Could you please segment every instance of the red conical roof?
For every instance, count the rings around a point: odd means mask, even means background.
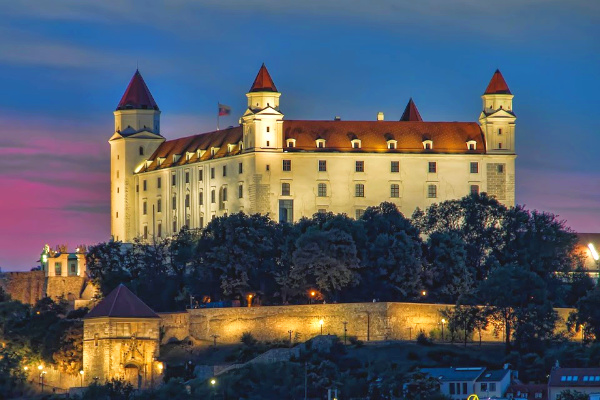
[[[118,110],[133,109],[150,109],[159,110],[159,109],[141,75],[137,69],[129,84],[116,109]]]
[[[415,104],[412,99],[411,97],[404,111],[400,120],[401,121],[423,121],[417,108]]]
[[[126,287],[121,284],[111,292],[90,311],[85,317],[85,319],[103,317],[126,318],[160,318],[154,311]]]
[[[498,68],[494,74],[484,94],[511,94],[510,90],[501,73]]]
[[[264,63],[263,63],[260,69],[250,90],[250,92],[277,92],[275,85]]]

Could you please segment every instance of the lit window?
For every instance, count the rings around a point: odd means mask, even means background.
[[[284,171],[291,171],[291,160],[283,160],[282,165],[283,172]]]
[[[355,184],[355,197],[364,197],[364,184]]]
[[[478,162],[471,162],[470,165],[470,173],[479,173]]]
[[[281,188],[281,195],[284,196],[290,196],[290,183],[283,182]]]
[[[327,167],[326,160],[319,160],[318,163],[318,171],[323,172],[327,171]]]
[[[399,198],[399,185],[397,184],[391,184],[390,189],[390,197],[395,198]]]
[[[391,171],[392,173],[396,173],[399,172],[399,161],[391,161]]]
[[[356,161],[355,164],[355,171],[358,172],[364,172],[364,161]]]
[[[177,233],[177,222],[175,221],[173,221],[172,228],[173,233]]]
[[[428,172],[431,173],[436,173],[437,171],[437,163],[435,162],[428,162]]]
[[[326,197],[327,195],[327,185],[324,183],[319,183],[318,186],[318,197]]]
[[[432,184],[428,185],[428,198],[437,198],[437,187],[435,184]]]

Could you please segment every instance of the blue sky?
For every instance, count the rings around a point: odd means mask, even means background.
[[[500,68],[515,97],[514,109],[517,114],[517,201],[529,207],[559,214],[573,228],[582,232],[600,232],[600,184],[597,155],[600,145],[598,116],[600,84],[600,2],[547,0],[488,2],[471,0],[449,1],[420,0],[344,1],[209,0],[90,2],[55,0],[51,2],[13,1],[2,5],[0,20],[0,184],[5,189],[1,204],[5,216],[0,223],[0,269],[25,270],[33,266],[43,245],[93,243],[109,239],[109,139],[113,129],[112,113],[137,65],[162,111],[162,132],[168,139],[215,129],[217,100],[233,107],[232,116],[222,121],[222,125],[234,125],[245,108],[245,94],[264,61],[282,95],[281,108],[288,119],[375,119],[377,111],[384,111],[387,119],[398,119],[411,96],[426,121],[476,121],[481,109],[480,97],[495,69]]]

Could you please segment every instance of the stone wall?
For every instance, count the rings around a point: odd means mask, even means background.
[[[0,286],[10,295],[13,300],[17,300],[23,303],[33,305],[39,300],[45,296],[46,290],[46,280],[43,271],[31,271],[27,272],[9,272],[0,274]]]
[[[189,314],[183,310],[182,312],[162,313],[157,313],[161,318],[160,325],[162,332],[162,339],[161,343],[167,343],[174,340],[181,341],[190,335]]]
[[[259,340],[278,340],[289,339],[291,329],[293,342],[303,342],[321,334],[321,320],[323,333],[344,337],[344,321],[347,336],[354,336],[361,340],[379,341],[384,340],[414,340],[420,331],[428,333],[441,330],[441,310],[452,305],[409,303],[348,303],[346,304],[318,304],[310,305],[200,309],[189,310],[189,334],[198,340],[213,341],[213,335],[217,335],[217,343],[238,343],[243,332],[250,332]],[[557,325],[557,331],[566,331],[565,322],[571,309],[557,309],[560,319]],[[503,341],[502,334],[496,337],[491,328],[481,333],[483,341]],[[185,329],[185,322],[176,329],[172,323],[167,329],[182,336]]]
[[[79,299],[84,288],[86,278],[78,276],[55,276],[53,277],[48,277],[47,280],[46,296],[56,300],[63,295],[65,300],[72,301]]]

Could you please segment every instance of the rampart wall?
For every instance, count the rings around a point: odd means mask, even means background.
[[[315,304],[311,305],[222,308],[188,310],[189,320],[176,327],[171,317],[162,320],[169,323],[165,330],[177,339],[185,337],[185,323],[189,324],[189,335],[199,340],[213,341],[216,334],[218,343],[238,343],[243,332],[250,332],[259,340],[276,340],[289,339],[291,333],[293,342],[302,342],[321,334],[321,320],[323,334],[331,334],[343,337],[345,326],[347,337],[354,336],[361,340],[379,341],[384,340],[414,340],[420,331],[427,333],[441,330],[441,310],[452,305],[409,303],[381,303]],[[557,309],[560,319],[557,325],[557,331],[566,331],[565,322],[571,309]],[[494,336],[493,329],[489,328],[482,333],[482,341],[503,341],[502,335]]]
[[[47,278],[47,284],[46,295],[54,300],[58,299],[59,297],[64,296],[65,300],[73,301],[80,298],[80,296],[84,288],[86,278],[78,276],[56,276]]]
[[[45,297],[46,289],[46,279],[43,271],[29,271],[27,272],[12,272],[0,273],[0,285],[6,293],[10,295],[13,300],[17,300],[23,303],[33,305],[39,300]]]
[[[189,323],[190,315],[186,310],[181,312],[163,313],[157,313],[161,317],[160,326],[162,338],[161,339],[161,343],[167,343],[173,340],[181,341],[190,335],[190,327]]]

